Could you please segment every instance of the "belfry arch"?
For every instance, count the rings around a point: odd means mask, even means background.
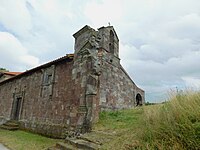
[[[110,30],[110,40],[109,47],[110,53],[114,54],[114,34],[112,30]]]

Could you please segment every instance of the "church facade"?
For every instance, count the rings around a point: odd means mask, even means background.
[[[119,40],[113,26],[102,27],[96,30],[86,25],[73,35],[75,39],[74,54],[69,54],[63,57],[27,71],[4,81],[0,82],[0,124],[2,124],[9,120],[14,120],[20,123],[20,128],[52,137],[63,137],[70,136],[90,131],[92,127],[92,124],[98,121],[100,111],[105,110],[125,109],[135,107],[139,105],[143,105],[145,101],[144,91],[138,87],[136,85],[121,65],[119,55]]]

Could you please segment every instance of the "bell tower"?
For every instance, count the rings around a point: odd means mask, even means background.
[[[109,53],[109,54],[113,55],[118,58],[119,56],[119,40],[117,35],[113,27],[114,26],[109,26],[107,27],[102,27],[98,29],[98,33],[101,38],[101,40],[99,44],[99,46]]]

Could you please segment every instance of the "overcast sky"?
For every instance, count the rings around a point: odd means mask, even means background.
[[[200,0],[83,0],[0,0],[0,67],[6,68],[12,71],[24,71],[62,56],[68,53],[73,53],[73,48],[74,40],[72,35],[86,24],[96,29],[102,26],[107,26],[109,21],[114,27],[120,40],[120,54],[121,62],[124,67],[138,86],[144,89],[146,93],[146,101],[157,102],[165,100],[170,90],[181,89],[193,87],[197,90],[200,86]]]

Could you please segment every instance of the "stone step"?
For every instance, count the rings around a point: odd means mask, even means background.
[[[7,122],[2,125],[13,127],[19,127],[19,124],[12,122]]]
[[[79,149],[76,147],[74,147],[74,146],[67,143],[62,142],[58,142],[58,144],[57,142],[55,147],[60,150],[81,150]]]
[[[1,129],[12,130],[18,130],[19,129],[19,125],[17,121],[11,120],[8,121],[4,123],[4,124],[0,126]]]
[[[94,143],[98,145],[104,145],[102,144],[107,143],[113,140],[113,139],[116,135],[117,134],[113,132],[109,132],[95,131],[91,131],[93,132],[86,133],[78,137],[80,139]]]
[[[102,145],[102,143],[98,141],[91,140],[91,139],[87,137],[83,137],[81,136],[77,138],[79,139],[93,143],[98,145]]]
[[[94,143],[79,139],[66,139],[65,142],[60,142],[56,143],[56,146],[48,148],[47,150],[97,150],[101,147],[99,145],[95,144]]]
[[[64,140],[66,141],[65,142],[68,144],[80,149],[87,150],[96,150],[100,148],[100,145],[87,141],[86,141],[82,139],[72,139],[68,138]]]
[[[7,122],[10,122],[18,124],[20,122],[16,120],[7,120]]]
[[[3,124],[3,125],[0,126],[1,129],[10,130],[12,131],[20,129],[18,128],[20,127],[7,126]]]
[[[100,148],[102,144],[103,143],[101,143],[96,140],[94,140],[82,137],[79,137],[75,138],[66,138],[64,142],[60,142],[56,143],[57,144],[53,147],[48,148],[47,150],[96,150],[100,149]]]
[[[51,147],[46,150],[60,150],[60,149],[55,147]]]

